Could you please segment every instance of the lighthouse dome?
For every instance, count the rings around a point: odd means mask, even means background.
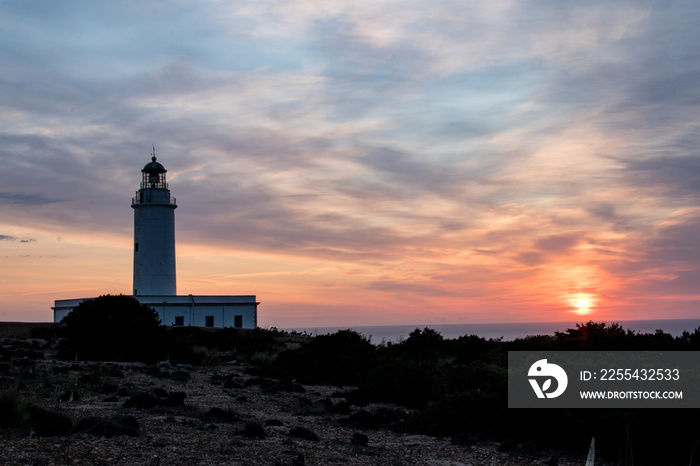
[[[145,165],[142,171],[142,172],[151,173],[163,173],[167,172],[163,165],[157,162],[156,159],[155,155],[151,158],[151,162]]]

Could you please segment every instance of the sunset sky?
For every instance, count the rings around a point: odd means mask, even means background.
[[[256,294],[260,303],[258,325],[269,327],[700,318],[700,2],[694,1],[347,1],[97,1],[6,0],[0,10],[0,321],[51,321],[53,300],[132,292],[133,214],[130,204],[154,144],[179,207],[176,211],[178,294]]]

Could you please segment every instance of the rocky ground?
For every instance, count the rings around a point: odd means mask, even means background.
[[[408,413],[404,408],[385,404],[363,404],[352,399],[350,387],[305,386],[254,376],[247,364],[232,363],[200,367],[157,364],[55,361],[47,354],[38,354],[42,344],[24,340],[25,353],[16,353],[11,363],[3,362],[0,384],[5,394],[15,394],[31,427],[0,429],[0,464],[26,465],[218,465],[241,464],[293,465],[359,464],[392,465],[455,465],[584,464],[585,458],[567,458],[562,454],[525,445],[514,445],[507,451],[499,451],[499,444],[466,438],[455,442],[448,439],[398,433],[391,429]],[[6,340],[3,346],[17,345]]]

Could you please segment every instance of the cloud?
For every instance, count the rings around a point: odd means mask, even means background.
[[[640,160],[631,160],[627,162],[628,169],[626,176],[630,183],[659,193],[671,200],[675,198],[685,205],[697,202],[700,192],[700,157],[696,155],[685,155],[685,150],[675,151],[684,155],[656,157]],[[691,151],[696,151],[694,146]]]
[[[541,250],[550,253],[560,253],[568,251],[577,244],[580,240],[578,237],[569,235],[554,235],[538,239],[536,242],[536,247]]]
[[[176,214],[178,242],[259,254],[361,268],[364,279],[351,285],[383,296],[448,297],[454,307],[493,309],[509,299],[531,309],[545,308],[582,288],[617,297],[643,289],[644,281],[671,286],[700,266],[683,235],[694,236],[693,210],[698,204],[698,67],[700,39],[698,5],[659,2],[497,2],[488,4],[404,2],[204,2],[196,4],[98,4],[10,3],[2,7],[0,38],[8,45],[0,82],[0,161],[0,207],[9,231],[59,232],[60,237],[114,235],[129,245],[132,226],[130,202],[154,142],[179,205]]]
[[[58,202],[58,199],[51,199],[41,194],[30,194],[18,192],[0,192],[0,204],[10,205],[33,206]]]
[[[14,236],[6,235],[0,235],[0,241],[10,241],[22,243],[27,243],[36,242],[36,239],[32,238],[18,238]]]

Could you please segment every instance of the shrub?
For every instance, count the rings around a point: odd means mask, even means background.
[[[161,344],[163,356],[168,357],[171,362],[178,363],[201,364],[215,364],[221,361],[234,359],[259,363],[264,363],[274,360],[275,355],[284,349],[283,334],[275,330],[226,328],[220,329],[190,327],[165,327],[163,340]]]
[[[7,389],[0,390],[0,428],[11,428],[20,427],[23,423],[27,415],[26,410],[27,406],[24,401],[17,387],[15,386]]]
[[[416,329],[410,333],[408,338],[393,348],[400,349],[403,354],[413,359],[435,360],[448,353],[448,346],[449,342],[443,339],[442,335],[434,329],[425,328],[422,330]]]
[[[33,431],[39,436],[44,437],[65,435],[70,432],[72,426],[72,422],[67,416],[35,406],[30,409],[29,419],[29,423]]]
[[[367,373],[374,363],[375,347],[364,337],[353,330],[341,330],[333,334],[318,336],[309,342],[303,343],[299,349],[285,351],[278,356],[274,363],[276,368],[301,383],[313,384],[324,383],[339,385],[351,385],[359,383]]]
[[[155,362],[162,356],[157,353],[160,324],[159,316],[154,310],[140,303],[133,297],[121,295],[115,296],[108,295],[84,301],[70,312],[62,321],[63,327],[60,332],[63,339],[59,346],[59,357],[66,359],[78,358],[84,360],[137,361]]]
[[[576,324],[577,329],[567,329],[566,332],[555,332],[555,340],[559,350],[629,350],[633,349],[635,333],[628,330],[626,331],[617,323],[608,324],[604,322],[598,323],[590,321],[588,323],[582,324]]]
[[[410,431],[435,436],[448,436],[463,433],[476,433],[486,430],[502,431],[508,428],[510,423],[506,422],[508,412],[501,396],[486,394],[476,391],[447,396],[432,406],[414,414],[409,421],[407,426]]]

